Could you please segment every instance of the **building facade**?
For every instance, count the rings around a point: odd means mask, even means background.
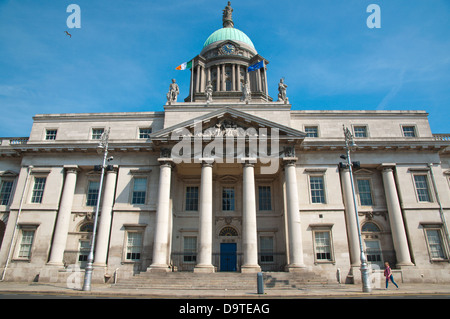
[[[192,60],[190,93],[184,102],[176,102],[179,90],[174,80],[170,86],[163,112],[142,112],[79,114],[41,114],[35,116],[30,136],[26,138],[2,138],[0,149],[0,266],[4,281],[66,281],[75,269],[84,272],[94,226],[95,210],[98,202],[100,210],[95,239],[94,282],[104,282],[119,272],[123,281],[143,271],[246,272],[271,271],[310,272],[335,282],[338,274],[341,282],[360,282],[360,249],[358,227],[361,231],[362,244],[372,271],[378,271],[386,260],[399,272],[403,282],[450,282],[448,221],[450,217],[450,136],[432,134],[426,111],[320,111],[292,110],[285,84],[280,80],[278,98],[268,96],[265,67],[269,62],[259,54],[246,34],[235,28],[229,4],[224,10],[223,27],[210,35],[200,53]],[[351,174],[340,155],[345,154],[344,126],[350,129],[357,145],[352,151],[353,173],[357,212],[353,203]],[[109,157],[102,183],[99,167],[102,158],[97,145],[107,137]]]

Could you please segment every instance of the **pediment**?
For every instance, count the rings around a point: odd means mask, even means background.
[[[227,107],[212,112],[180,123],[156,132],[152,133],[150,137],[154,143],[158,144],[158,142],[171,140],[176,141],[187,137],[209,139],[220,137],[225,138],[233,137],[234,138],[269,138],[276,135],[280,141],[285,140],[291,143],[300,143],[306,135],[306,133],[275,122],[273,122],[251,114]]]
[[[10,170],[6,170],[8,171],[0,171],[0,177],[4,177],[2,178],[9,177],[17,177],[18,175],[19,174],[15,172]]]
[[[373,173],[373,171],[366,169],[362,168],[357,170],[353,173],[356,175],[372,175]]]

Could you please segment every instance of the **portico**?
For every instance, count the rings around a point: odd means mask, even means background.
[[[298,223],[299,213],[296,182],[294,149],[304,138],[304,133],[234,109],[223,108],[156,133],[152,136],[154,142],[161,150],[161,157],[157,160],[161,163],[160,190],[164,189],[158,196],[153,262],[149,267],[150,271],[169,270],[171,252],[167,247],[174,247],[166,239],[177,240],[173,229],[168,229],[168,217],[172,211],[180,219],[190,217],[196,219],[190,232],[197,238],[197,248],[194,272],[213,272],[220,268],[219,260],[212,255],[220,254],[220,242],[218,235],[225,225],[237,231],[240,235],[235,238],[236,253],[243,258],[237,258],[238,269],[243,272],[256,272],[261,270],[258,259],[258,233],[263,232],[266,227],[258,224],[257,212],[268,208],[258,207],[257,203],[263,201],[262,193],[257,196],[256,191],[269,190],[270,196],[273,188],[283,189],[284,180],[282,176],[287,175],[286,193],[277,199],[269,198],[282,214],[285,210],[280,199],[286,196],[289,214],[286,218],[296,220],[288,230],[281,223],[275,230],[284,236],[289,233],[291,248],[285,247],[285,251],[289,249],[293,267],[302,267],[301,231]],[[172,180],[176,181],[182,192],[190,192],[186,188],[198,190],[198,210],[188,206],[191,199],[186,197],[178,215],[174,210],[178,211],[177,204],[167,205],[171,196],[168,192],[176,192],[177,186],[169,184]],[[261,179],[268,185],[266,189],[259,187]],[[224,219],[226,224],[220,228],[216,228]],[[180,232],[189,232],[184,224]],[[176,172],[176,178],[171,178],[171,172]],[[283,173],[284,162],[288,163]],[[179,227],[176,221],[172,227]]]

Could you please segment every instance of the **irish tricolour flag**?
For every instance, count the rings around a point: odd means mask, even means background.
[[[191,69],[192,67],[192,59],[191,61],[182,63],[182,64],[177,67],[176,66],[176,70],[180,70]]]

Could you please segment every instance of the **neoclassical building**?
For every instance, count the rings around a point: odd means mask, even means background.
[[[97,202],[100,210],[96,231],[93,280],[102,283],[119,271],[122,281],[142,272],[291,272],[299,276],[307,272],[335,281],[338,273],[346,283],[360,281],[360,245],[358,233],[360,228],[363,248],[373,272],[382,267],[387,260],[401,276],[398,280],[405,282],[450,282],[450,255],[448,223],[450,219],[450,135],[433,135],[425,111],[319,111],[293,110],[285,84],[280,80],[278,97],[269,97],[265,67],[270,62],[259,54],[248,35],[235,28],[229,4],[223,13],[223,27],[209,36],[199,54],[192,59],[190,92],[183,102],[177,101],[178,89],[175,81],[171,84],[163,112],[141,112],[78,114],[40,114],[35,116],[30,136],[25,138],[0,138],[0,267],[3,281],[66,281],[76,265],[84,272],[92,236]],[[341,156],[346,153],[343,126],[349,129],[357,146],[352,149],[353,175],[357,212],[354,205],[350,170]],[[108,159],[102,184],[101,179],[102,150],[97,147],[108,139]]]

